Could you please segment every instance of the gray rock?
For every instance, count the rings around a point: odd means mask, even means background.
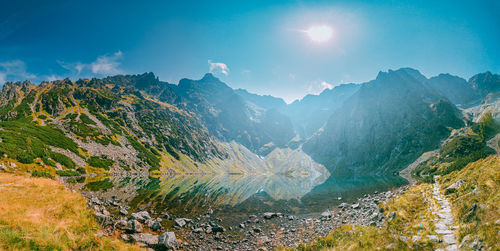
[[[161,247],[168,249],[175,249],[177,246],[177,240],[174,232],[166,232],[160,236],[158,240],[158,245]]]
[[[330,218],[332,216],[331,211],[327,210],[325,211],[320,215],[323,217]]]
[[[130,235],[130,238],[136,242],[139,242],[144,243],[150,245],[154,245],[158,244],[158,240],[159,240],[158,236],[156,235],[145,233],[137,233]]]
[[[392,221],[395,217],[396,216],[396,212],[394,211],[395,212],[391,212],[388,217],[387,219],[388,221]]]
[[[174,220],[175,224],[180,227],[182,228],[182,227],[186,225],[186,222],[184,218],[178,218]]]
[[[193,229],[194,234],[195,233],[199,233],[203,232],[203,229],[201,228],[197,228]]]
[[[420,241],[421,237],[422,236],[420,236],[414,235],[416,236],[412,236],[412,240],[411,238],[412,242],[416,242]]]
[[[466,183],[464,180],[461,179],[457,181],[445,189],[448,190],[456,190],[460,188],[460,186],[461,186]]]
[[[276,216],[276,213],[268,212],[267,212],[263,214],[263,217],[266,219],[270,219]]]
[[[6,171],[6,165],[5,167],[4,163],[0,163],[0,171]]]
[[[342,203],[337,207],[340,208],[344,208],[348,207],[348,204],[346,203]]]
[[[135,220],[132,220],[128,222],[129,230],[132,232],[141,232],[143,231],[143,227],[141,223],[139,221]]]
[[[408,242],[409,241],[409,237],[405,236],[400,236],[399,239],[404,242]]]
[[[292,215],[290,215],[289,217],[288,215],[288,220],[291,221],[295,219],[296,218]]]
[[[240,224],[239,225],[240,228],[245,228],[245,224],[242,223]]]
[[[143,222],[151,218],[148,212],[146,211],[140,211],[142,212],[133,213],[132,212],[131,217],[136,220],[138,220],[142,222]]]
[[[106,226],[114,224],[112,219],[109,215],[105,215],[101,213],[95,212],[94,215],[97,220],[102,226]]]
[[[436,242],[440,242],[439,238],[437,237],[439,236],[433,235],[427,235],[427,238],[431,241]]]
[[[126,209],[122,208],[121,208],[119,212],[120,214],[124,215],[128,215],[128,211]]]

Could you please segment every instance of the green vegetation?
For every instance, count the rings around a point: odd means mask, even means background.
[[[62,176],[79,176],[82,175],[78,172],[71,170],[57,170],[56,173],[57,175]]]
[[[439,156],[436,156],[421,164],[413,171],[414,175],[421,178],[425,182],[432,182],[432,175],[443,175],[448,174],[454,171],[460,170],[468,164],[488,156],[495,153],[495,151],[486,145],[486,141],[495,135],[500,131],[500,126],[492,119],[491,114],[488,113],[484,115],[479,123],[472,123],[469,134],[456,137],[444,145],[440,148]]]
[[[485,246],[485,250],[497,247],[500,241],[499,236],[500,226],[497,221],[500,214],[500,158],[491,155],[490,157],[471,163],[462,169],[441,177],[442,187],[445,189],[456,182],[460,180],[464,183],[456,189],[445,190],[446,194],[452,205],[452,212],[457,220],[459,228],[457,232],[458,241],[462,241],[467,237],[470,241],[479,240]]]
[[[51,178],[55,178],[52,175],[46,172],[35,170],[31,172],[32,177]]]
[[[101,180],[87,183],[85,186],[85,188],[91,191],[93,191],[106,190],[111,188],[114,186],[112,182],[111,182],[109,178],[108,178]]]
[[[92,156],[88,161],[88,163],[89,165],[97,168],[101,168],[107,170],[109,170],[111,166],[112,166],[114,162],[112,159],[108,159],[100,157]]]
[[[0,137],[1,141],[0,146],[0,155],[6,154],[9,157],[15,159],[24,164],[32,164],[36,158],[41,158],[46,165],[54,166],[53,162],[49,160],[49,157],[58,162],[70,168],[74,168],[75,164],[68,157],[51,151],[49,146],[53,146],[69,150],[79,155],[77,144],[65,136],[61,130],[46,126],[39,126],[32,123],[27,119],[22,120],[0,122]]]

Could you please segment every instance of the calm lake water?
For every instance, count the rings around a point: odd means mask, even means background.
[[[125,178],[113,177],[104,178],[94,177],[73,185],[85,191],[92,190],[101,198],[115,198],[137,210],[153,210],[157,212],[167,212],[177,217],[196,217],[204,214],[209,209],[213,209],[215,216],[221,218],[224,223],[233,224],[248,218],[248,215],[266,212],[277,212],[299,215],[303,214],[320,213],[343,202],[352,202],[366,194],[372,193],[376,191],[385,191],[395,187],[407,184],[406,180],[398,176],[380,177],[291,177],[275,175],[176,175],[157,178],[145,177],[129,177]]]

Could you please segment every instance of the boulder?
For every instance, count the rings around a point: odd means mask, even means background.
[[[354,209],[359,209],[360,207],[359,203],[355,203],[357,204],[353,204],[352,207]]]
[[[160,236],[158,240],[158,245],[162,248],[171,249],[175,249],[177,246],[177,240],[174,232],[166,232],[161,235]]]

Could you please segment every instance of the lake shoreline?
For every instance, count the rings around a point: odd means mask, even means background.
[[[222,219],[217,217],[217,212],[208,208],[205,213],[189,219],[163,212],[147,211],[129,212],[130,207],[114,200],[100,199],[92,193],[81,193],[87,199],[89,208],[95,210],[95,216],[101,224],[104,230],[102,235],[119,236],[126,242],[136,242],[141,246],[155,248],[157,244],[152,244],[163,232],[170,231],[175,233],[178,243],[178,248],[189,250],[238,250],[261,249],[274,249],[278,247],[292,248],[302,243],[306,243],[329,234],[331,230],[344,224],[383,226],[385,222],[385,215],[379,210],[378,203],[384,203],[389,199],[405,192],[412,185],[404,185],[385,192],[376,192],[364,195],[352,203],[343,203],[335,205],[321,213],[295,214],[289,214],[281,212],[271,212],[256,214],[249,214],[247,219],[235,224],[224,224]]]

